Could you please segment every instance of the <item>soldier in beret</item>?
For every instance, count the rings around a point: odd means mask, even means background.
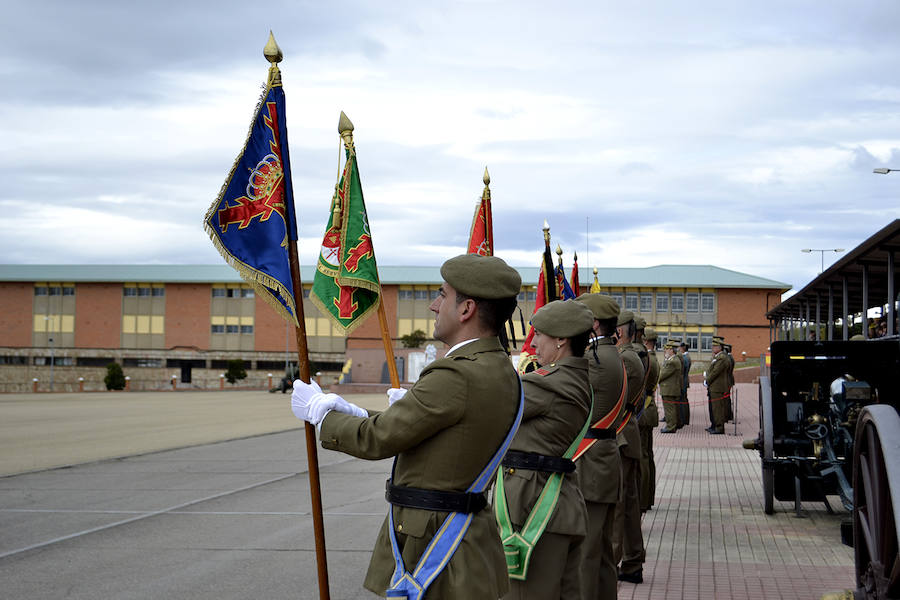
[[[682,365],[683,382],[680,402],[678,406],[678,415],[681,426],[687,426],[690,422],[690,406],[687,393],[690,383],[689,379],[692,360],[689,353],[689,346],[685,343],[681,343],[677,349],[677,356],[681,359]]]
[[[732,345],[723,343],[723,353],[728,362],[727,377],[729,389],[729,393],[735,385],[734,374],[734,369],[735,363],[732,351]],[[726,422],[734,420],[733,407],[733,399],[730,393],[728,400],[725,404],[726,411],[725,420]]]
[[[594,320],[591,311],[582,303],[557,300],[542,307],[531,318],[535,334],[532,342],[540,368],[522,376],[525,404],[521,425],[503,461],[494,498],[494,507],[506,553],[510,575],[510,591],[504,598],[518,600],[543,600],[555,598],[581,598],[581,575],[582,545],[587,529],[587,514],[583,497],[574,474],[575,465],[571,459],[587,428],[591,410],[591,391],[588,376],[588,359],[583,356]],[[525,528],[526,523],[545,523],[543,530]]]
[[[670,341],[665,344],[664,359],[659,376],[659,386],[663,401],[666,423],[666,427],[662,429],[660,433],[674,433],[680,426],[680,420],[678,410],[682,387],[682,368],[676,353],[676,342]]]
[[[648,328],[653,340],[647,338],[647,329],[643,318],[636,316],[635,321],[637,329],[636,341],[640,344],[642,351],[648,356],[649,371],[646,377],[644,405],[638,421],[639,432],[641,437],[642,456],[641,463],[641,484],[640,495],[642,512],[649,510],[655,503],[655,478],[656,472],[653,445],[653,429],[659,425],[659,413],[655,399],[660,367],[655,351],[656,337],[656,332],[652,328]]]
[[[729,364],[723,352],[724,339],[718,336],[714,336],[712,343],[713,356],[705,375],[710,408],[712,415],[712,424],[707,431],[712,434],[724,434],[724,426],[726,415],[725,403],[730,401],[730,390],[727,372]]]
[[[614,345],[619,306],[611,297],[594,293],[580,295],[576,300],[588,306],[593,314],[593,333],[586,351],[594,405],[591,421],[592,427],[586,436],[594,442],[576,461],[578,481],[586,503],[588,518],[588,530],[584,548],[582,568],[582,596],[585,600],[596,598],[615,598],[617,591],[617,563],[613,554],[613,534],[616,506],[621,498],[621,461],[615,432],[623,414],[627,392],[627,381],[622,360]]]
[[[362,410],[333,394],[323,394],[316,385],[295,381],[291,407],[298,417],[320,426],[321,446],[373,461],[396,456],[386,497],[392,505],[377,539],[364,584],[366,588],[382,596],[389,590],[410,591],[410,598],[499,598],[508,592],[507,567],[495,519],[488,508],[484,490],[512,437],[520,410],[520,382],[496,335],[514,309],[522,283],[519,274],[498,257],[465,255],[446,260],[440,271],[444,280],[439,295],[429,308],[435,313],[434,337],[451,347],[445,356],[430,363],[405,395],[396,390],[391,393],[392,404],[384,412]],[[446,561],[413,577],[426,548],[432,556],[439,551]],[[463,523],[449,542],[441,529],[444,524],[457,526]],[[417,590],[428,577],[432,581],[424,593]]]
[[[620,562],[618,580],[642,584],[643,544],[640,515],[640,461],[642,453],[639,433],[635,416],[644,398],[646,376],[643,363],[632,345],[636,329],[632,311],[621,310],[617,322],[617,346],[626,368],[628,388],[624,419],[626,423],[618,439],[623,471],[623,496],[617,506],[614,541],[614,557]]]

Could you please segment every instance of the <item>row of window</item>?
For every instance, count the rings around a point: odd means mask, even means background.
[[[214,287],[212,290],[212,298],[221,298],[225,297],[230,298],[255,298],[255,291],[251,288],[234,288],[230,287],[226,288],[218,287]]]
[[[253,334],[254,330],[254,325],[231,325],[213,324],[211,327],[211,334]]]
[[[400,289],[398,292],[398,300],[428,300],[432,301],[439,296],[439,290],[414,290]]]
[[[715,312],[715,293],[683,292],[664,293],[656,292],[655,297],[655,313],[680,313],[684,312],[693,313],[701,312],[708,313]],[[647,292],[626,292],[624,296],[624,309],[644,313],[654,312],[654,294]],[[609,294],[621,307],[623,304],[623,295],[620,291]]]
[[[161,287],[142,287],[128,286],[123,288],[123,297],[163,297],[165,294],[165,289]]]
[[[34,296],[75,296],[75,288],[72,286],[34,286]]]
[[[670,339],[678,340],[682,343],[687,344],[689,351],[696,351],[711,352],[713,333],[689,333],[685,334],[674,332],[663,333],[659,331],[657,341],[657,349],[662,350],[666,342]]]

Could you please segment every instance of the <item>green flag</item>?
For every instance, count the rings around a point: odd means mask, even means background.
[[[378,307],[380,299],[380,284],[358,170],[355,150],[352,139],[350,130],[343,131],[346,155],[346,161],[342,176],[335,190],[331,205],[331,212],[322,245],[310,297],[313,303],[348,334]]]

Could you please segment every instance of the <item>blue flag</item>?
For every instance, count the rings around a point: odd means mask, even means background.
[[[564,269],[560,263],[556,268],[556,274],[560,291],[560,300],[567,300],[574,299],[576,296],[571,287],[566,279]]]
[[[287,244],[297,241],[297,228],[292,191],[285,111],[285,100],[277,66],[273,65],[267,86],[256,109],[245,144],[226,179],[218,196],[207,212],[204,227],[219,252],[255,290],[289,321],[298,326]]]

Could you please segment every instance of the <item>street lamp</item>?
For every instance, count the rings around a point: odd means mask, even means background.
[[[881,174],[885,175],[891,172],[900,171],[900,169],[882,168],[875,168],[874,170],[873,168],[873,173],[877,174]]]
[[[844,248],[832,249],[824,249],[806,248],[801,250],[801,252],[808,253],[815,252],[819,252],[821,257],[821,266],[820,275],[824,270],[824,252],[832,252],[839,253],[844,251]]]

